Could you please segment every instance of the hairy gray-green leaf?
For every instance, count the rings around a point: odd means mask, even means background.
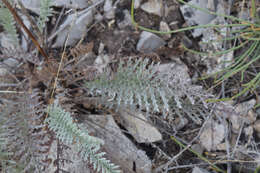
[[[44,112],[45,108],[41,103],[39,99],[38,95],[33,92],[32,94],[27,94],[24,96],[20,96],[13,101],[14,102],[4,104],[1,109],[0,116],[0,137],[6,140],[2,144],[1,148],[8,153],[8,158],[16,162],[11,172],[14,172],[14,168],[18,172],[41,172],[49,165],[43,160],[47,158],[48,147],[46,145],[49,141],[49,134],[43,128],[42,120],[44,116]]]
[[[166,73],[160,72],[159,67],[162,66],[158,63],[148,63],[148,59],[139,59],[134,61],[134,60],[130,58],[127,62],[123,61],[119,61],[117,72],[112,75],[112,79],[108,74],[104,73],[98,78],[92,81],[87,82],[85,86],[89,89],[90,93],[94,95],[103,97],[103,99],[108,100],[108,106],[115,105],[116,107],[123,106],[138,107],[143,110],[150,112],[162,113],[166,119],[166,114],[180,112],[187,115],[187,114],[183,109],[188,105],[192,106],[198,103],[207,108],[207,104],[203,101],[211,95],[205,92],[204,92],[200,86],[192,85],[189,77],[186,77],[183,73],[182,66],[166,66]],[[188,112],[191,115],[197,114],[193,112]],[[193,120],[197,118],[192,117]]]
[[[49,19],[47,18],[53,15],[52,14],[53,11],[51,7],[53,4],[53,0],[41,0],[40,7],[40,14],[38,22],[38,24],[39,28],[42,32],[44,28]]]
[[[103,156],[106,154],[103,152],[98,152],[100,148],[100,145],[104,143],[101,139],[88,135],[87,131],[83,131],[77,127],[78,126],[74,123],[72,118],[69,112],[64,111],[61,107],[55,104],[50,106],[47,110],[49,115],[50,116],[46,119],[46,123],[48,123],[49,128],[56,133],[58,139],[65,143],[65,144],[70,145],[75,144],[76,145],[80,155],[83,160],[88,160],[92,165],[93,163],[94,168],[98,173],[101,169],[103,173],[119,173],[118,166],[115,165],[105,158]]]
[[[8,35],[11,39],[14,45],[18,45],[19,42],[17,32],[15,25],[15,22],[13,17],[10,11],[6,8],[2,2],[0,2],[0,24],[3,25],[4,29],[8,34]]]

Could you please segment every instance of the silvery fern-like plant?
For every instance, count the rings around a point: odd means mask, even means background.
[[[45,29],[46,21],[47,23],[49,21],[49,17],[53,15],[52,14],[53,11],[51,7],[53,4],[53,0],[41,0],[40,3],[40,11],[39,15],[38,26],[41,32],[43,32],[44,27]]]
[[[4,29],[8,34],[13,42],[13,43],[16,47],[19,43],[16,26],[15,27],[15,22],[13,16],[10,11],[6,8],[4,4],[0,1],[0,24],[3,25]],[[40,6],[39,17],[37,23],[40,30],[42,32],[46,25],[46,22],[48,22],[50,16],[52,16],[52,13],[53,11],[51,7],[53,4],[53,0],[40,0]],[[13,4],[13,1],[9,0],[10,4]]]
[[[48,107],[47,111],[49,116],[46,120],[46,122],[51,130],[54,131],[58,139],[63,142],[67,145],[75,145],[79,152],[80,157],[84,160],[89,162],[93,164],[94,168],[97,172],[101,171],[103,173],[119,173],[118,166],[112,163],[104,157],[105,153],[103,152],[97,152],[100,150],[100,146],[104,143],[101,139],[88,135],[87,131],[83,131],[74,123],[72,118],[69,112],[64,111],[61,107],[56,104],[53,104]]]
[[[15,169],[11,168],[17,164],[9,158],[11,157],[13,153],[11,152],[9,152],[5,151],[5,149],[7,142],[6,144],[6,139],[4,137],[0,136],[0,162],[1,172],[15,172]],[[0,135],[4,133],[1,131],[3,131],[2,126],[5,122],[1,121],[3,122],[0,122]]]
[[[148,65],[148,59],[144,60],[140,59],[135,62],[130,58],[127,62],[121,61],[120,60],[117,72],[113,75],[112,80],[108,78],[107,74],[102,74],[99,78],[92,81],[86,83],[86,87],[89,88],[92,94],[100,94],[102,97],[109,98],[114,101],[110,104],[116,104],[116,106],[127,105],[144,107],[147,111],[152,110],[158,113],[162,109],[166,111],[169,111],[168,99],[166,94],[162,87],[164,87],[160,81],[155,75],[156,71],[154,67],[160,65],[152,63]],[[159,101],[158,100],[164,104],[161,108]]]
[[[17,32],[14,19],[11,13],[4,5],[0,0],[0,24],[3,25],[5,32],[7,32],[14,45],[18,45],[19,43]]]
[[[149,59],[139,59],[135,61],[130,58],[127,62],[123,61],[120,61],[117,71],[113,74],[111,80],[106,73],[101,74],[99,78],[89,82],[85,85],[89,90],[91,94],[96,96],[98,95],[109,101],[108,105],[122,106],[138,107],[147,111],[148,112],[163,113],[164,117],[168,114],[178,109],[182,110],[184,105],[191,104],[189,105],[194,105],[196,101],[202,103],[207,109],[207,104],[203,101],[210,95],[202,91],[202,87],[191,84],[191,80],[184,79],[180,69],[180,73],[173,73],[170,71],[178,71],[173,69],[168,69],[167,73],[161,73],[159,69],[161,64],[157,63],[149,63]]]
[[[2,106],[0,114],[0,122],[4,122],[1,126],[0,134],[0,138],[6,139],[0,148],[8,154],[8,159],[15,161],[15,165],[12,165],[12,171],[6,171],[9,172],[30,172],[41,173],[49,165],[44,161],[47,157],[48,148],[47,144],[50,140],[50,136],[44,129],[44,125],[42,124],[42,120],[44,116],[44,107],[39,100],[37,93],[27,94],[18,98],[14,99],[13,103],[7,103]]]

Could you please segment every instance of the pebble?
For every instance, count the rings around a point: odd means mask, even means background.
[[[210,173],[206,170],[198,167],[195,167],[192,172],[193,173]]]
[[[254,124],[253,129],[254,127],[254,130],[258,133],[256,133],[259,138],[260,136],[260,120],[257,120]]]
[[[137,9],[139,8],[141,3],[142,3],[142,0],[135,0],[134,4],[134,8]]]
[[[167,23],[163,21],[161,21],[160,24],[160,31],[165,32],[169,32],[170,30],[170,29]],[[170,39],[171,38],[171,34],[163,34],[163,38],[166,40]]]
[[[129,11],[127,10],[125,10],[123,11],[124,15],[124,20],[120,21],[117,22],[118,27],[121,29],[126,28],[128,26],[132,26],[131,16]]]
[[[152,33],[145,31],[143,31],[140,36],[140,38],[137,44],[137,48],[136,49],[141,52],[146,53],[150,53],[154,51],[158,48],[166,44],[164,40],[156,35]]]
[[[109,19],[113,19],[115,16],[115,10],[112,3],[112,0],[106,0],[104,6],[104,8],[105,18]]]
[[[216,16],[208,13],[206,13],[191,7],[187,5],[183,5],[180,9],[182,13],[185,20],[189,26],[198,25],[202,25],[210,23]],[[198,6],[201,8],[207,8],[208,2],[207,0],[192,0],[188,3],[192,5]],[[194,33],[193,31],[192,34],[194,37],[197,37],[203,34],[204,29],[202,28],[197,28],[199,29],[194,29]],[[211,8],[213,8],[212,6]]]
[[[150,0],[147,2],[142,5],[141,4],[141,9],[145,11],[146,12],[160,16],[162,16],[162,9],[163,5],[162,4],[162,0]]]

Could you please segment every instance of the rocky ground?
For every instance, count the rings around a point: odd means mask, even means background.
[[[211,103],[195,100],[193,104],[177,108],[167,117],[163,117],[159,114],[138,111],[129,107],[109,108],[104,105],[110,102],[99,97],[93,97],[84,85],[85,81],[91,81],[104,72],[108,66],[111,74],[115,73],[118,60],[147,58],[151,61],[160,62],[158,73],[170,73],[177,77],[174,84],[179,87],[181,91],[194,94],[201,98],[208,97],[218,98],[223,95],[228,97],[240,90],[241,84],[239,76],[235,76],[221,85],[214,87],[213,78],[199,79],[204,76],[218,71],[227,66],[223,61],[231,61],[244,50],[232,51],[226,54],[217,56],[212,54],[196,54],[186,50],[183,45],[190,49],[206,52],[215,52],[224,50],[233,43],[216,42],[205,46],[201,42],[226,37],[229,28],[221,28],[219,33],[213,28],[203,28],[168,34],[158,34],[144,30],[138,26],[146,27],[155,31],[170,31],[194,25],[215,24],[225,24],[229,22],[225,17],[206,13],[173,0],[134,0],[134,19],[139,24],[135,26],[131,20],[131,0],[95,0],[87,2],[83,0],[65,1],[53,0],[53,15],[49,17],[42,39],[38,38],[38,42],[45,42],[43,49],[48,53],[48,60],[40,55],[36,50],[29,37],[22,29],[18,30],[20,50],[9,40],[5,31],[0,27],[0,56],[1,92],[0,100],[1,104],[12,98],[14,93],[36,91],[40,94],[42,102],[47,105],[54,100],[59,100],[60,105],[71,114],[80,127],[88,130],[89,134],[99,137],[105,141],[102,151],[107,153],[106,157],[119,166],[125,173],[148,173],[155,172],[184,173],[189,172],[196,173],[233,172],[254,172],[259,165],[259,147],[260,121],[258,117],[259,110],[253,107],[258,103],[257,94],[248,93],[237,99],[231,101]],[[57,160],[59,148],[64,159],[69,161],[59,165],[64,171],[77,173],[84,172],[95,172],[89,163],[82,161],[75,162],[75,151],[71,148],[63,146],[54,137],[49,147],[49,154],[50,164],[46,172],[55,172],[58,166],[51,161]],[[210,0],[193,0],[188,2],[222,14],[241,16],[249,16],[249,6],[241,12],[237,10],[243,2],[222,2]],[[40,6],[38,1],[21,1],[33,20],[38,14]],[[17,11],[31,32],[36,33],[21,7],[17,4]]]

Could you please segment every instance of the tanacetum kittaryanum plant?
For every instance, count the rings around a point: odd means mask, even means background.
[[[148,59],[144,60],[140,59],[136,62],[133,62],[130,58],[127,64],[120,60],[118,69],[116,73],[113,77],[113,79],[109,80],[108,75],[104,73],[97,79],[91,82],[86,82],[86,87],[89,88],[92,94],[99,94],[104,97],[109,98],[114,101],[110,104],[116,104],[118,107],[122,105],[138,106],[144,106],[146,110],[152,110],[158,113],[162,109],[165,111],[169,111],[168,99],[167,99],[165,91],[159,90],[162,86],[158,79],[154,77],[156,70],[152,68],[156,65],[153,64],[149,65],[147,70]],[[158,100],[165,102],[163,107],[159,106]]]
[[[18,37],[16,28],[15,23],[15,22],[11,13],[7,8],[6,9],[4,5],[0,0],[0,24],[3,25],[5,31],[8,33],[10,38],[11,38],[12,42],[14,45],[18,45],[19,41],[18,43]]]
[[[32,94],[26,94],[17,98],[15,98],[11,101],[1,106],[0,119],[0,140],[4,139],[1,145],[1,151],[9,154],[5,156],[6,160],[12,160],[12,164],[3,164],[2,167],[7,166],[4,173],[17,172],[21,173],[26,172],[42,173],[48,165],[45,161],[49,148],[47,144],[50,140],[50,136],[47,131],[44,130],[44,125],[42,119],[44,118],[45,108],[39,99],[37,92],[33,92]]]
[[[51,7],[53,4],[53,0],[40,0],[41,2],[40,9],[40,13],[38,23],[39,28],[42,33],[44,28],[45,28],[46,22],[48,22],[50,16],[52,16],[53,11]]]
[[[86,83],[86,85],[92,95],[104,97],[102,99],[108,100],[107,105],[116,107],[122,106],[126,106],[143,110],[147,112],[160,113],[164,114],[164,119],[169,114],[177,110],[184,112],[181,110],[189,104],[194,105],[201,102],[207,108],[207,104],[203,101],[210,96],[210,95],[202,91],[202,88],[198,86],[192,85],[190,80],[183,76],[182,71],[174,70],[175,66],[170,67],[166,73],[161,73],[159,69],[161,64],[157,63],[149,63],[149,59],[141,59],[136,60],[129,58],[128,62],[121,60],[119,63],[117,71],[109,78],[108,74],[104,73],[98,78],[92,81]],[[173,74],[171,71],[177,72]],[[194,117],[190,116],[194,119]]]
[[[56,135],[58,139],[67,145],[75,145],[78,150],[80,156],[84,161],[88,161],[94,165],[94,169],[98,172],[100,171],[103,173],[121,173],[118,169],[119,167],[112,163],[108,159],[104,158],[105,152],[99,152],[100,146],[104,143],[101,139],[88,135],[87,131],[83,131],[74,123],[72,118],[69,112],[64,111],[61,107],[56,104],[53,104],[48,107],[47,111],[49,116],[46,120],[48,126]]]
[[[3,25],[5,32],[7,32],[12,41],[15,46],[19,45],[19,41],[16,28],[15,23],[13,16],[10,11],[6,8],[4,4],[0,1],[0,24]],[[39,16],[37,22],[39,28],[42,33],[43,31],[43,30],[46,26],[46,22],[48,22],[50,16],[52,16],[52,12],[53,12],[51,7],[53,3],[53,0],[40,0],[40,5]],[[12,5],[14,4],[12,0],[9,0],[9,1]]]
[[[4,172],[15,172],[15,170],[12,170],[12,168],[15,164],[15,162],[10,159],[12,154],[13,153],[9,152],[5,151],[6,141],[5,137],[1,136],[1,134],[3,134],[2,130],[3,131],[2,127],[5,122],[6,121],[1,121],[3,122],[0,122],[0,163],[1,171]]]

